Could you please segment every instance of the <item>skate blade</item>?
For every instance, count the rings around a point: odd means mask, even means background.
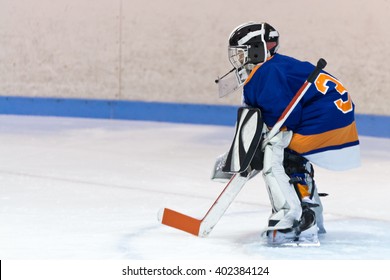
[[[293,242],[289,243],[281,244],[280,248],[281,247],[320,247],[320,242],[314,242],[316,243],[310,242]]]
[[[320,247],[320,243],[317,239],[317,241],[292,241],[281,243],[269,243],[267,244],[271,247]]]

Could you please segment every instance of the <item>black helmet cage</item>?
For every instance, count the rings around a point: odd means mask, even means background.
[[[247,51],[246,53],[245,64],[256,64],[265,62],[268,56],[268,50],[271,56],[272,55],[277,52],[279,35],[275,29],[270,25],[266,23],[259,23],[251,22],[238,27],[235,31],[233,31],[229,39],[229,49],[239,48],[245,46]],[[271,49],[267,49],[267,42],[275,42]],[[232,65],[237,68],[235,64],[231,61]],[[228,60],[231,60],[230,56]]]

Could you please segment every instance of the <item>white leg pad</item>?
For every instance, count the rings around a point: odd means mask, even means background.
[[[267,188],[270,200],[273,208],[273,212],[269,218],[270,223],[267,230],[292,228],[294,222],[300,220],[302,212],[301,204],[293,186],[289,182],[290,178],[286,174],[283,166],[284,150],[290,143],[292,135],[292,131],[282,131],[272,138],[269,143],[265,148],[264,161],[263,175]]]

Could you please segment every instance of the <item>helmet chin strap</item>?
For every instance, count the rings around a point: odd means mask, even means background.
[[[237,68],[236,75],[239,82],[239,85],[243,84],[246,80],[248,78],[249,74],[253,68],[254,67],[245,67],[245,66],[238,69]]]

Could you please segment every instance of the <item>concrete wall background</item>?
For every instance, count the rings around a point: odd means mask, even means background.
[[[158,0],[150,1],[126,0],[0,0],[0,95],[10,96],[77,98],[177,102],[207,104],[239,104],[241,99],[238,94],[220,100],[217,96],[214,79],[231,68],[226,53],[227,38],[233,28],[246,21],[267,21],[281,32],[281,46],[279,52],[315,63],[321,56],[328,61],[327,70],[339,78],[349,90],[356,105],[358,113],[390,115],[389,81],[390,65],[390,0],[368,0],[328,1],[308,0],[282,1],[257,0],[246,4],[240,1],[226,0]]]

